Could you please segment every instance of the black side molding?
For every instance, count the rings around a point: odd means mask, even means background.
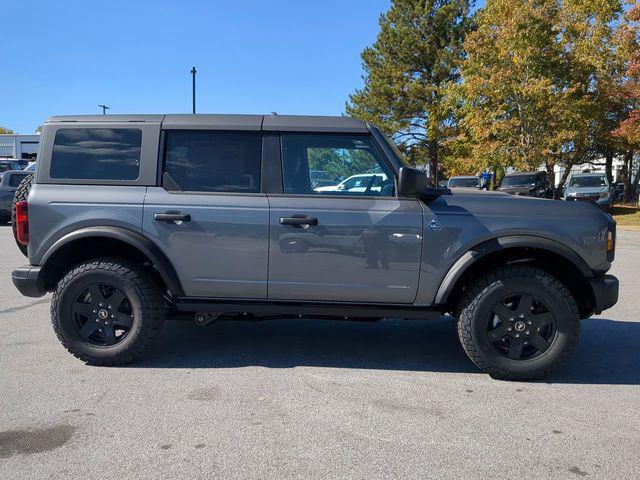
[[[568,247],[554,240],[530,235],[509,235],[491,239],[474,246],[458,258],[444,277],[436,294],[434,304],[441,305],[446,304],[448,298],[456,283],[468,268],[474,263],[485,256],[498,251],[508,250],[510,248],[521,247],[534,248],[551,252],[563,257],[574,265],[586,279],[593,277],[593,273],[586,262],[576,253]]]
[[[390,304],[361,304],[344,302],[340,303],[318,302],[264,300],[246,299],[209,299],[201,298],[181,297],[174,300],[174,306],[178,311],[189,312],[250,313],[264,315],[309,315],[362,318],[383,317],[413,318],[420,319],[437,319],[442,315],[440,310],[410,305]]]
[[[124,242],[137,249],[151,261],[170,291],[173,296],[183,296],[184,292],[178,276],[172,264],[157,246],[150,239],[130,230],[118,227],[104,226],[93,226],[78,229],[68,233],[51,245],[38,263],[46,269],[46,265],[49,259],[51,259],[60,248],[76,240],[89,237],[104,238],[111,238]]]

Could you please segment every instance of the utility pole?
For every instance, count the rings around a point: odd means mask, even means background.
[[[111,108],[106,105],[105,105],[99,104],[101,105],[97,105],[101,108],[102,108],[102,114],[105,115],[106,115],[106,110],[110,109]]]
[[[192,113],[195,114],[196,112],[196,74],[197,72],[195,67],[192,67],[191,71],[190,72],[192,75]]]

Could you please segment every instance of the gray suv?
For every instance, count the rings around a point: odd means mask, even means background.
[[[612,207],[614,198],[613,191],[605,174],[603,173],[574,173],[571,175],[563,194],[564,201],[583,201],[592,202],[605,209],[609,209]]]
[[[502,193],[432,188],[423,172],[410,168],[395,147],[375,126],[347,117],[220,115],[53,116],[45,123],[33,186],[27,198],[16,203],[16,230],[19,243],[28,246],[29,265],[12,271],[14,285],[26,296],[38,297],[53,291],[51,312],[54,330],[65,348],[85,362],[100,365],[124,364],[138,358],[158,336],[165,318],[189,318],[202,325],[223,318],[294,317],[373,319],[388,317],[435,319],[448,312],[458,319],[458,334],[466,353],[477,366],[497,378],[532,379],[544,376],[568,356],[578,341],[580,320],[615,305],[618,295],[618,279],[607,274],[614,257],[615,221],[595,205],[510,196]],[[314,186],[314,174],[320,170],[333,179],[367,174],[369,180],[358,189],[326,190]]]

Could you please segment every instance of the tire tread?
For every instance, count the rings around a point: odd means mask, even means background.
[[[92,260],[76,265],[66,273],[58,283],[53,293],[51,304],[51,319],[54,331],[62,344],[72,355],[89,364],[107,366],[123,365],[131,362],[143,354],[154,342],[160,334],[164,320],[164,311],[161,291],[154,277],[140,266],[126,260],[115,257],[106,257]],[[143,324],[140,331],[140,336],[128,350],[113,358],[97,358],[78,352],[72,348],[60,329],[60,318],[58,318],[57,307],[63,293],[71,281],[82,273],[96,271],[96,270],[109,271],[125,278],[132,283],[138,285],[143,312]]]
[[[547,376],[566,361],[573,351],[579,340],[579,328],[573,329],[570,341],[570,348],[565,349],[560,357],[548,368],[527,375],[519,374],[515,375],[505,370],[488,363],[479,352],[472,336],[472,325],[474,313],[482,299],[497,282],[505,282],[517,278],[525,278],[534,279],[543,283],[549,288],[557,292],[577,322],[579,322],[579,314],[576,302],[569,290],[558,280],[547,272],[537,267],[526,265],[516,265],[497,268],[474,281],[463,295],[459,305],[456,317],[458,318],[457,327],[458,335],[464,351],[479,368],[497,379],[512,380],[537,380]]]

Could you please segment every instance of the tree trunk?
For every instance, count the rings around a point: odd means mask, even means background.
[[[605,154],[605,169],[606,175],[610,185],[613,185],[613,174],[612,169],[613,159],[614,155],[612,150],[608,148]]]
[[[552,189],[554,198],[556,197],[555,184],[555,162],[551,161],[547,161],[546,163],[545,161],[546,167],[547,175]]]
[[[631,199],[636,202],[637,198],[637,191],[640,178],[640,163],[639,161],[638,166],[638,167],[636,171],[635,177],[633,181],[632,196],[636,198]],[[632,171],[634,151],[631,152],[630,171]]]
[[[571,172],[572,166],[574,166],[570,164],[565,166],[559,183],[554,196],[555,199],[559,199],[562,195],[562,191]]]
[[[634,153],[632,149],[628,149],[625,153],[624,158],[624,163],[623,167],[624,175],[624,202],[632,202],[634,189],[631,182],[632,178],[633,168],[633,153]]]
[[[438,166],[439,168],[438,161],[438,144],[435,140],[429,143],[428,150],[429,155],[430,169],[430,179],[437,188],[438,178]]]

